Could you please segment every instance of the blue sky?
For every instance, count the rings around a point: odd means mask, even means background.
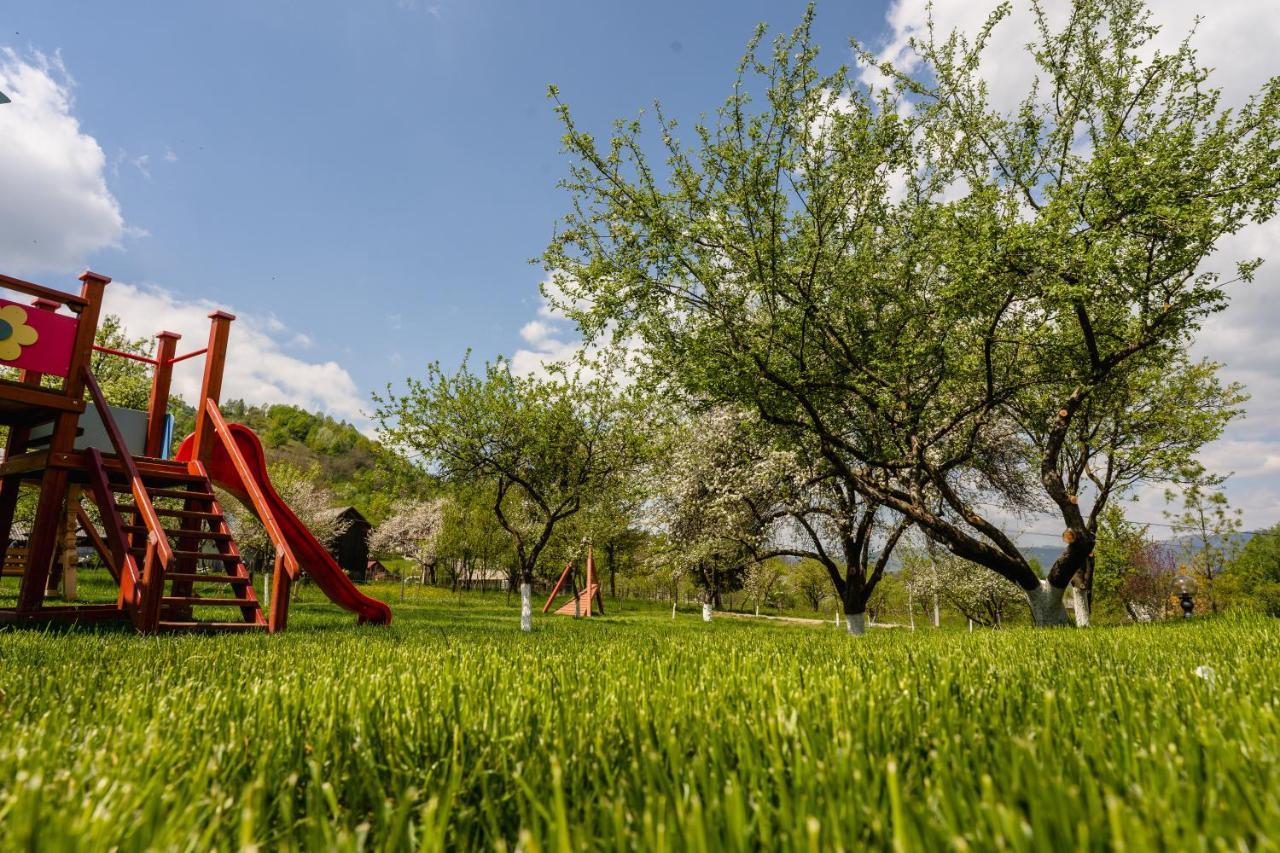
[[[207,297],[255,315],[272,316],[311,341],[305,358],[338,360],[366,392],[436,359],[453,365],[470,346],[481,359],[513,351],[522,343],[518,330],[534,316],[541,271],[527,262],[544,247],[565,199],[555,187],[566,163],[559,153],[560,129],[544,93],[554,81],[585,124],[602,129],[660,97],[676,116],[693,117],[723,100],[744,45],[759,20],[792,27],[803,11],[803,2],[432,2],[229,2],[202,4],[9,1],[0,40],[22,54],[58,52],[74,84],[74,114],[108,157],[107,182],[128,227],[147,232],[90,254],[91,265],[124,282],[158,285],[182,298]],[[884,8],[832,2],[822,16],[823,35],[841,56],[850,31],[874,36],[884,28]]]
[[[614,118],[631,116],[657,99],[685,125],[728,95],[737,61],[757,22],[789,30],[804,12],[804,0],[589,2],[585,0],[267,0],[196,3],[6,0],[0,15],[0,88],[15,99],[0,111],[0,271],[67,288],[86,264],[114,277],[107,303],[140,336],[168,327],[185,335],[182,349],[202,345],[206,313],[215,306],[237,312],[226,393],[256,402],[285,401],[327,411],[365,426],[370,394],[438,359],[451,368],[470,347],[479,361],[504,353],[529,362],[573,348],[573,331],[545,311],[536,288],[544,273],[527,262],[543,249],[567,201],[555,185],[565,170],[559,127],[544,93],[556,83],[582,126],[603,136]],[[1211,469],[1236,472],[1228,491],[1252,528],[1280,519],[1280,320],[1279,256],[1204,329],[1198,351],[1226,363],[1226,377],[1244,382],[1253,394],[1247,416],[1203,454]],[[1195,43],[1232,104],[1276,72],[1280,25],[1271,0],[1150,0],[1165,39],[1177,39],[1202,15]],[[845,61],[850,35],[901,61],[906,39],[923,26],[927,0],[823,0],[815,32],[829,62]],[[1032,34],[1023,0],[993,39],[987,72],[996,103],[1011,104],[1029,79],[1023,46]],[[935,0],[939,28],[975,31],[996,1]],[[1232,237],[1223,256],[1268,255],[1280,244],[1280,220]],[[1158,522],[1163,503],[1155,486],[1132,516]],[[192,395],[199,379],[192,366],[176,377],[176,390]],[[1038,536],[1056,537],[1058,524],[1049,519]]]

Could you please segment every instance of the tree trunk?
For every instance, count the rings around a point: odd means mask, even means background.
[[[520,595],[521,599],[520,612],[520,627],[523,632],[531,632],[533,617],[532,594],[532,567],[521,570],[520,581]]]
[[[940,628],[940,598],[936,592],[933,597],[932,623],[934,628]]]
[[[837,609],[837,626],[839,622],[839,611],[843,609],[845,620],[846,632],[851,636],[864,636],[866,626],[866,602],[870,595],[863,581],[865,575],[857,572],[861,571],[853,568],[844,579],[839,600],[843,607]]]
[[[1071,588],[1076,627],[1081,628],[1089,627],[1091,620],[1091,609],[1087,591],[1072,583]]]
[[[704,590],[702,608],[702,617],[704,622],[711,622],[715,606],[716,593],[714,589],[710,588]]]
[[[865,613],[845,613],[845,624],[847,633],[851,636],[863,636],[866,630],[865,621]]]
[[[1066,612],[1064,601],[1065,588],[1051,585],[1048,580],[1043,580],[1037,588],[1025,591],[1031,611],[1034,624],[1039,627],[1052,627],[1067,626],[1071,624]]]
[[[610,598],[617,598],[616,587],[615,546],[609,544],[606,548],[606,556],[608,561]]]

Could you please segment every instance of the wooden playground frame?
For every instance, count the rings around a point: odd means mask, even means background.
[[[0,274],[0,289],[30,297],[33,310],[70,313],[76,323],[67,372],[58,388],[52,378],[23,368],[14,380],[0,377],[0,425],[9,427],[0,472],[0,561],[6,576],[20,576],[16,606],[0,609],[0,624],[124,621],[144,633],[171,630],[285,630],[291,585],[303,571],[294,547],[283,531],[263,483],[261,459],[255,467],[245,458],[244,427],[229,427],[219,409],[232,315],[221,311],[211,313],[207,346],[178,356],[178,333],[160,331],[152,358],[94,345],[109,277],[91,271],[81,274],[78,295]],[[146,363],[152,370],[144,446],[139,454],[129,447],[90,368],[93,351]],[[268,613],[263,610],[214,488],[239,475],[235,493],[262,522],[275,549]],[[51,583],[75,565],[75,528],[81,528],[120,589],[115,604],[52,605],[46,601]],[[201,356],[205,357],[194,430],[175,459],[162,458],[174,365]],[[39,490],[27,549],[10,548],[19,491],[26,484]],[[91,406],[108,436],[109,448],[77,448],[81,419]],[[238,608],[239,620],[196,620],[195,607]],[[101,535],[81,499],[88,498],[101,518]],[[32,428],[51,423],[48,438],[33,439]],[[214,583],[219,588],[211,594],[198,594],[193,586]],[[362,621],[390,621],[389,609],[382,619],[362,613]],[[214,481],[207,466],[231,474]],[[164,526],[162,517],[177,520],[177,526]],[[211,563],[220,569],[201,571]]]

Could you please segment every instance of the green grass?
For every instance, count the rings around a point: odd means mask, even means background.
[[[1091,631],[880,631],[854,642],[832,628],[721,619],[706,626],[696,616],[628,603],[621,614],[592,622],[540,617],[531,636],[517,632],[515,607],[502,594],[455,596],[426,589],[399,605],[399,587],[381,588],[397,612],[391,628],[356,629],[345,612],[311,599],[294,606],[290,632],[282,636],[136,637],[121,631],[0,631],[0,849],[231,848],[242,846],[390,849],[492,846],[531,849],[937,848],[951,846],[1022,849],[1274,846],[1280,843],[1280,622],[1227,620]],[[1212,684],[1193,672],[1203,664],[1216,671]]]

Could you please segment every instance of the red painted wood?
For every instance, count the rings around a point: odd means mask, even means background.
[[[387,624],[391,619],[391,609],[383,602],[366,596],[357,589],[324,547],[297,517],[274,489],[267,474],[265,455],[260,441],[252,431],[240,424],[227,424],[213,400],[205,400],[205,415],[211,431],[211,443],[206,458],[197,460],[198,438],[193,435],[184,440],[175,458],[188,462],[199,461],[212,482],[230,493],[257,514],[280,556],[278,576],[283,580],[283,596],[280,584],[273,590],[271,608],[274,617],[273,630],[283,630],[289,583],[297,578],[303,566],[316,584],[332,601],[357,614],[361,623]]]
[[[570,577],[573,567],[573,562],[569,561],[566,566],[547,599],[542,610],[542,615],[547,613],[564,583]]]

